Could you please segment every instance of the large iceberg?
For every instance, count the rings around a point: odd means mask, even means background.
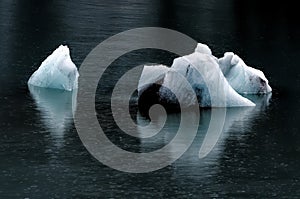
[[[71,91],[77,88],[78,84],[78,80],[79,74],[75,65],[71,60],[69,48],[66,46],[61,45],[49,56],[42,63],[38,69],[32,75],[28,81],[29,86],[30,85],[47,88],[61,89],[64,90]]]
[[[201,107],[231,107],[256,106],[253,102],[239,94],[253,94],[268,93],[272,90],[268,83],[268,81],[262,72],[256,69],[250,67],[245,64],[242,59],[232,53],[225,53],[224,57],[219,59],[213,56],[211,50],[207,45],[198,43],[194,53],[181,57],[175,59],[171,67],[162,65],[144,66],[144,68],[138,86],[139,106],[146,109],[153,104],[158,103],[173,107],[173,105],[178,106],[179,103],[182,108],[193,106],[197,104]],[[190,86],[185,85],[187,81]]]
[[[176,106],[179,102],[182,107],[185,108],[196,105],[197,101],[201,107],[226,107],[255,106],[254,103],[238,94],[227,82],[216,60],[207,54],[195,52],[195,53],[182,57],[176,58],[170,68],[161,65],[155,66],[145,66],[140,79],[138,88],[139,98],[139,103],[148,103],[150,99],[154,103],[161,103],[167,105],[172,105]],[[184,77],[190,85],[190,87],[186,86],[186,81],[179,77]],[[226,93],[223,96],[219,95],[221,93]],[[176,96],[172,93],[176,92]]]

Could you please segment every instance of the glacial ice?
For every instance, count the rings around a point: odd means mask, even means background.
[[[142,73],[139,83],[138,90],[139,99],[139,103],[147,102],[168,104],[177,104],[179,101],[181,106],[186,107],[195,105],[198,99],[198,104],[202,107],[231,107],[256,106],[253,102],[239,94],[255,94],[268,93],[272,91],[265,76],[262,71],[247,66],[242,59],[232,53],[225,53],[224,57],[219,59],[213,56],[211,50],[207,45],[199,43],[196,48],[194,53],[182,57],[176,58],[170,68],[162,65],[150,66],[145,66]],[[185,85],[187,81],[190,86]],[[183,81],[182,77],[186,78]],[[192,94],[195,92],[196,96]],[[223,92],[225,95],[221,95]],[[173,91],[175,91],[175,96]]]
[[[40,66],[32,75],[28,81],[28,85],[38,86],[39,87],[59,89],[64,90],[71,91],[77,88],[79,74],[75,65],[71,60],[69,48],[66,46],[61,45],[49,56],[44,60]]]
[[[205,54],[210,55],[212,55],[212,51],[211,50],[206,44],[198,43],[196,48],[195,51],[196,52]]]
[[[220,69],[218,64],[214,58],[206,54],[195,52],[195,53],[175,59],[173,63],[169,72],[165,75],[164,81],[160,90],[160,97],[168,99],[172,96],[167,88],[171,88],[178,89],[179,96],[177,96],[179,102],[180,100],[184,105],[189,106],[195,105],[196,100],[191,91],[186,88],[182,82],[178,81],[180,78],[176,78],[176,74],[180,74],[185,77],[195,92],[198,99],[198,102],[201,107],[222,107],[251,106],[255,106],[252,102],[236,93],[228,83]],[[224,96],[221,96],[221,92],[225,94]]]
[[[229,83],[238,93],[243,94],[263,94],[270,93],[272,90],[268,82],[268,81],[263,72],[257,69],[247,66],[243,60],[238,56],[231,52],[226,52],[223,57],[218,60],[220,67],[224,75]]]
[[[138,90],[143,90],[147,89],[154,83],[159,83],[160,80],[161,82],[167,72],[169,71],[169,67],[168,67],[164,65],[157,65],[153,66],[149,65],[145,65],[143,69],[143,71],[139,80],[138,86]]]

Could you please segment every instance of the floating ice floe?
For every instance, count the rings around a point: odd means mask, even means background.
[[[256,69],[250,67],[245,64],[242,59],[232,53],[225,53],[225,57],[218,59],[213,56],[211,51],[207,45],[202,44],[198,44],[194,53],[181,57],[175,59],[171,67],[161,65],[147,66],[144,67],[138,86],[139,103],[142,107],[146,104],[153,104],[158,103],[166,105],[176,105],[180,104],[181,107],[189,107],[198,104],[202,107],[231,107],[256,106],[253,102],[239,94],[253,94],[268,93],[272,90],[268,83],[268,81],[262,72]]]
[[[38,69],[32,75],[28,81],[29,86],[30,85],[47,88],[61,89],[64,90],[71,91],[77,88],[78,84],[78,80],[79,74],[75,65],[71,60],[69,48],[66,46],[61,45],[49,56],[42,63]]]

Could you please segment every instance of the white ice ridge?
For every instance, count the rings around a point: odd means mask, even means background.
[[[79,74],[75,65],[71,60],[69,48],[66,46],[60,45],[55,51],[44,60],[40,66],[32,75],[28,81],[29,86],[30,85],[47,88],[61,89],[64,90],[71,91],[77,88],[78,84],[78,80]]]
[[[211,51],[207,45],[202,44],[198,44],[194,53],[181,57],[175,59],[171,67],[161,65],[149,66],[144,66],[144,68],[139,82],[138,91],[139,97],[146,93],[146,96],[153,96],[158,97],[157,101],[161,101],[172,104],[176,103],[176,98],[181,104],[179,105],[186,107],[194,105],[198,98],[198,102],[201,107],[230,107],[255,106],[255,104],[238,93],[249,94],[258,94],[271,92],[271,88],[268,83],[268,81],[262,72],[246,65],[241,58],[231,53],[225,53],[225,56],[219,60],[213,56]],[[154,83],[163,85],[158,90],[153,88]],[[192,88],[187,87],[185,83],[180,76],[185,78]],[[155,95],[149,95],[149,92],[155,92]],[[170,90],[176,93],[176,97]],[[223,96],[219,93],[226,93]],[[194,90],[196,96],[192,94]]]

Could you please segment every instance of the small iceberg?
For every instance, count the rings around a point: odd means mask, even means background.
[[[77,88],[78,84],[78,80],[79,74],[75,65],[72,61],[70,55],[70,51],[68,47],[61,45],[49,56],[42,63],[38,69],[32,75],[28,81],[28,85],[38,86],[39,87],[59,89],[64,90],[71,91]]]
[[[161,65],[145,66],[141,75],[138,86],[139,106],[145,109],[153,104],[159,103],[168,107],[178,107],[179,103],[182,108],[194,106],[198,102],[199,107],[237,107],[256,106],[253,102],[239,94],[255,94],[270,93],[272,90],[267,80],[262,71],[247,66],[242,59],[232,53],[225,53],[224,57],[219,59],[213,56],[211,50],[207,45],[198,43],[194,53],[181,57],[175,59],[171,67]],[[179,77],[185,77],[184,81]],[[225,96],[220,94],[225,92]],[[185,83],[188,82],[189,86]]]

